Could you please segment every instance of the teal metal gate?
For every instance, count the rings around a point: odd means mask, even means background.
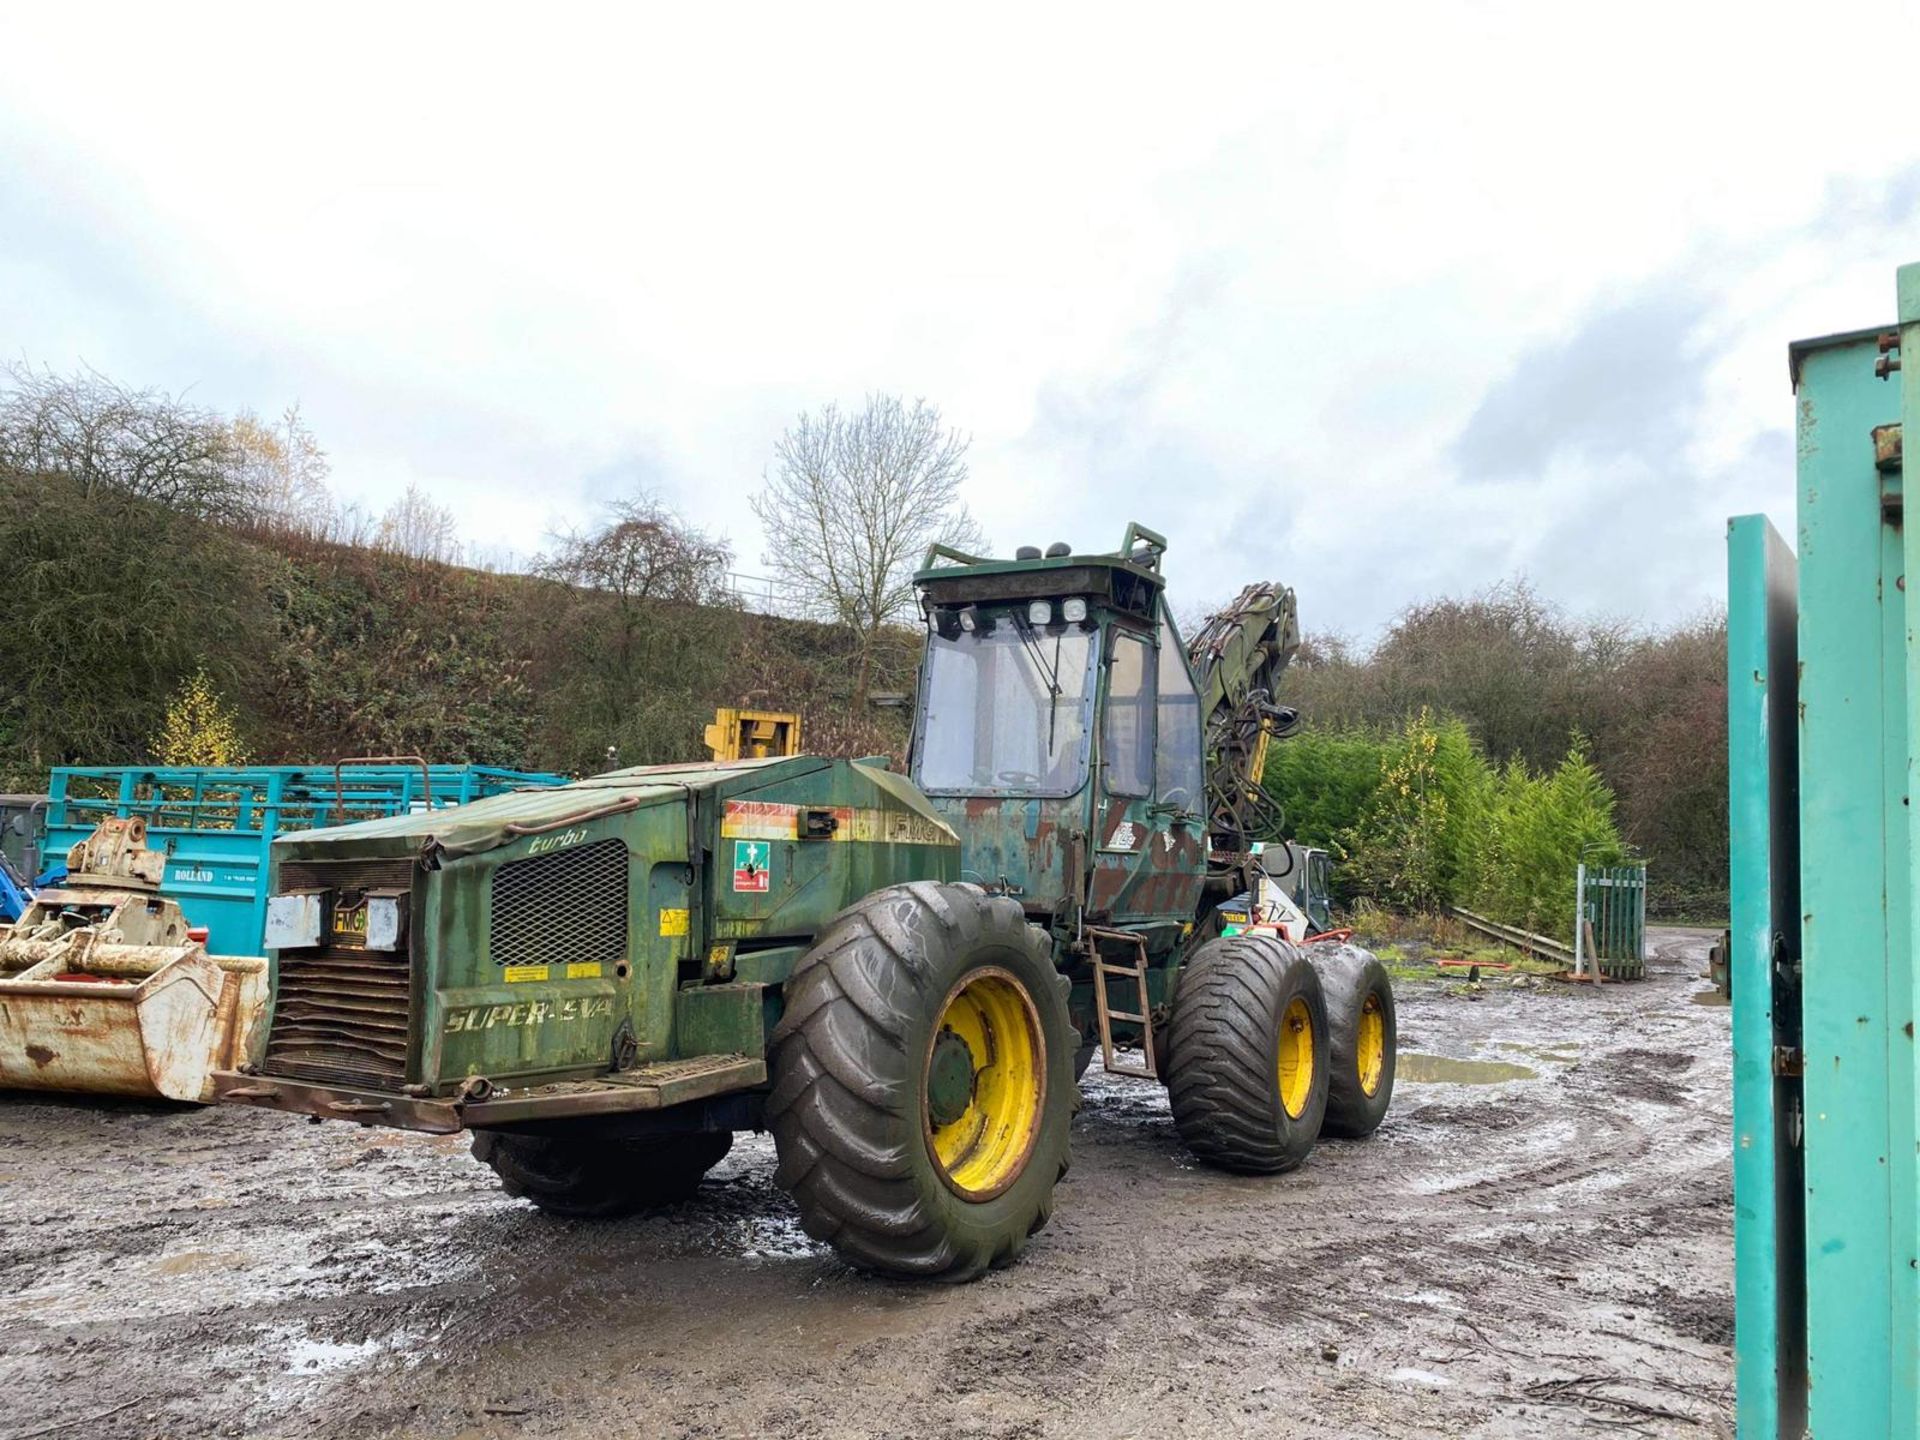
[[[1581,864],[1578,871],[1575,940],[1576,972],[1595,965],[1606,979],[1639,979],[1645,976],[1645,928],[1646,866],[1638,865],[1597,867]]]

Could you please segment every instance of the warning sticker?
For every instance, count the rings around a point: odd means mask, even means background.
[[[543,965],[504,966],[503,977],[507,983],[520,983],[546,981],[549,977],[550,967]]]
[[[763,840],[740,839],[735,841],[732,889],[737,892],[767,892],[770,887],[770,843]]]
[[[659,934],[664,937],[687,935],[689,931],[690,913],[687,908],[664,908],[660,911]]]

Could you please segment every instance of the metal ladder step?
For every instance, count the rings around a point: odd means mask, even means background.
[[[1149,968],[1145,937],[1134,932],[1101,930],[1088,926],[1087,933],[1097,941],[1104,938],[1129,944],[1134,947],[1135,958],[1132,964],[1115,963],[1100,955],[1096,948],[1093,954],[1093,980],[1103,1065],[1108,1074],[1133,1078],[1158,1079],[1154,1053],[1150,995],[1146,981]],[[1137,1064],[1118,1062],[1111,1026],[1114,1020],[1141,1025],[1142,1035]],[[1112,1008],[1107,991],[1108,977],[1131,978],[1136,986],[1139,1010],[1127,1011]]]

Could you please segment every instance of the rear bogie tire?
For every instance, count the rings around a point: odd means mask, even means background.
[[[1077,1037],[1067,1012],[1067,981],[1055,970],[1047,935],[1027,923],[1018,903],[971,885],[918,882],[877,891],[830,920],[785,985],[785,1012],[772,1037],[771,1087],[766,1111],[778,1158],[775,1180],[794,1197],[805,1229],[859,1268],[895,1275],[965,1281],[1014,1260],[1051,1215],[1054,1186],[1067,1167]]]
[[[733,1136],[726,1132],[696,1132],[635,1140],[474,1131],[472,1154],[495,1171],[506,1194],[528,1200],[547,1213],[576,1218],[609,1218],[678,1203],[692,1196],[704,1174],[728,1154]]]
[[[1270,936],[1242,935],[1205,942],[1180,969],[1168,1032],[1167,1092],[1177,1129],[1189,1148],[1205,1162],[1240,1173],[1273,1174],[1293,1170],[1307,1158],[1320,1132],[1328,1098],[1327,1017],[1321,983],[1310,962],[1290,943]]]
[[[1371,1136],[1384,1119],[1391,1101],[1397,1058],[1396,1016],[1390,977],[1379,959],[1362,947],[1342,944],[1305,946],[1323,986],[1329,1022],[1330,1079],[1328,1104],[1321,1134],[1331,1137],[1355,1139]]]

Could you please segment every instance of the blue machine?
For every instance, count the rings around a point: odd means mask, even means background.
[[[461,804],[513,790],[561,785],[565,776],[474,765],[430,765],[408,756],[319,766],[222,768],[138,767],[59,767],[51,772],[44,855],[53,862],[108,816],[139,816],[147,820],[148,844],[168,854],[161,891],[179,903],[191,925],[208,929],[207,947],[213,954],[254,955],[263,953],[270,845],[284,833]]]
[[[32,899],[33,890],[4,852],[0,852],[0,923],[8,923],[18,919]]]

